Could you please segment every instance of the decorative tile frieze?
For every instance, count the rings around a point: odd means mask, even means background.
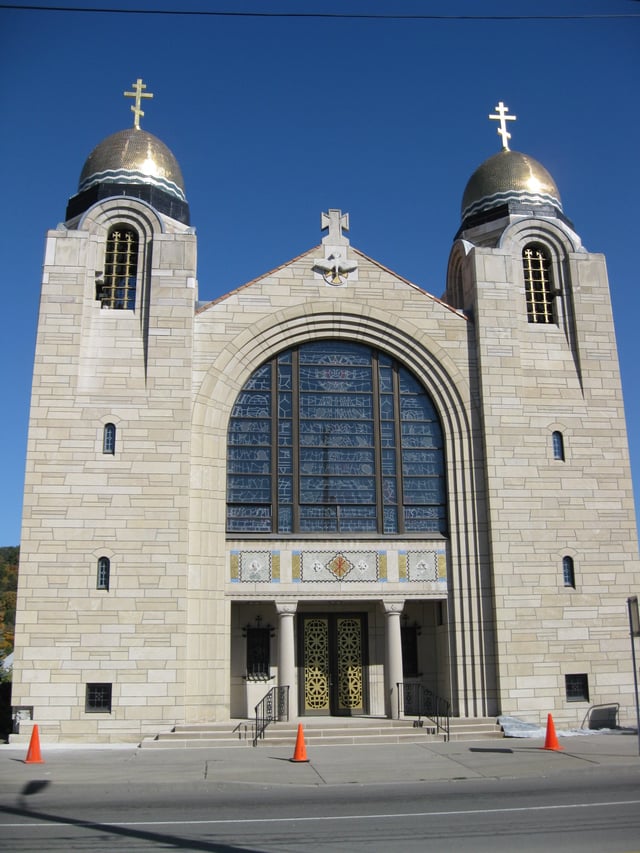
[[[279,552],[273,552],[277,558],[278,574],[277,578],[273,576],[272,565],[272,551],[232,551],[231,556],[231,580],[243,583],[272,582],[279,579]]]
[[[446,583],[447,578],[446,571],[446,557],[444,549],[437,550],[405,551],[399,552],[398,558],[399,580],[407,582],[441,582]]]
[[[363,551],[338,550],[334,551],[316,551],[300,552],[300,580],[304,582],[352,582],[375,581],[380,580],[379,565],[379,553],[375,551]]]

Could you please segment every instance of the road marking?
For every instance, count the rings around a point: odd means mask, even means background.
[[[519,807],[401,813],[311,816],[278,818],[244,818],[193,820],[136,821],[126,822],[84,821],[59,816],[48,818],[44,815],[40,822],[5,823],[0,825],[7,828],[44,827],[56,823],[76,826],[80,828],[111,827],[117,828],[136,827],[220,825],[239,824],[268,824],[299,823],[316,821],[377,820],[424,817],[467,816],[560,810],[635,805],[640,804],[640,800],[608,801],[600,802]]]

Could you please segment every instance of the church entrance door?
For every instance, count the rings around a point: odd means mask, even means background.
[[[366,613],[336,613],[331,614],[301,614],[299,623],[301,643],[302,678],[300,707],[303,713],[309,715],[330,715],[345,716],[367,714],[367,696],[365,672],[367,627]]]

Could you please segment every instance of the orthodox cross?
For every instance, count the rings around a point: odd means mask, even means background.
[[[125,97],[131,97],[135,98],[135,103],[131,105],[131,109],[134,113],[134,128],[140,129],[140,117],[144,116],[145,114],[140,107],[142,98],[154,98],[153,94],[142,91],[148,87],[143,83],[141,78],[138,78],[134,84],[131,85],[134,91],[128,92],[126,91],[123,93]]]
[[[348,245],[348,239],[343,235],[343,231],[349,231],[349,213],[342,214],[342,211],[338,209],[329,209],[328,213],[321,213],[321,231],[328,229],[329,233],[324,237],[322,242],[331,245]]]
[[[506,121],[515,121],[517,117],[513,115],[507,115],[508,109],[501,100],[496,108],[497,114],[490,114],[489,117],[492,120],[496,120],[500,122],[500,125],[497,129],[497,134],[501,136],[502,140],[503,149],[509,151],[509,146],[508,141],[511,137],[511,135],[507,130]]]

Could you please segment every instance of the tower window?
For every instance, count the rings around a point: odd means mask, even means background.
[[[573,558],[569,556],[565,556],[562,561],[563,569],[563,581],[565,587],[575,588],[575,580],[574,563]]]
[[[103,453],[114,455],[115,453],[116,431],[116,427],[112,422],[104,425],[103,436]]]
[[[555,460],[564,461],[565,457],[564,448],[564,442],[562,433],[558,431],[553,431],[552,436],[553,456]]]
[[[582,701],[589,702],[588,674],[580,674],[569,674],[565,675],[566,700],[570,702]]]
[[[103,556],[98,559],[97,566],[97,589],[102,590],[109,590],[110,572],[110,562],[109,558]]]
[[[523,252],[523,263],[527,316],[528,322],[533,323],[551,324],[555,322],[553,299],[554,295],[551,277],[551,262],[548,254],[541,246],[527,246]]]
[[[90,683],[86,685],[85,711],[88,713],[110,713],[112,709],[112,683]]]
[[[103,278],[98,283],[96,289],[96,298],[103,308],[134,310],[135,306],[139,240],[135,231],[127,227],[119,226],[112,229],[108,234]]]
[[[283,352],[254,371],[235,401],[228,432],[227,529],[230,533],[329,534],[380,533],[388,535],[422,532],[447,533],[444,444],[439,417],[427,392],[409,370],[384,353],[364,345],[335,340],[311,342]]]

